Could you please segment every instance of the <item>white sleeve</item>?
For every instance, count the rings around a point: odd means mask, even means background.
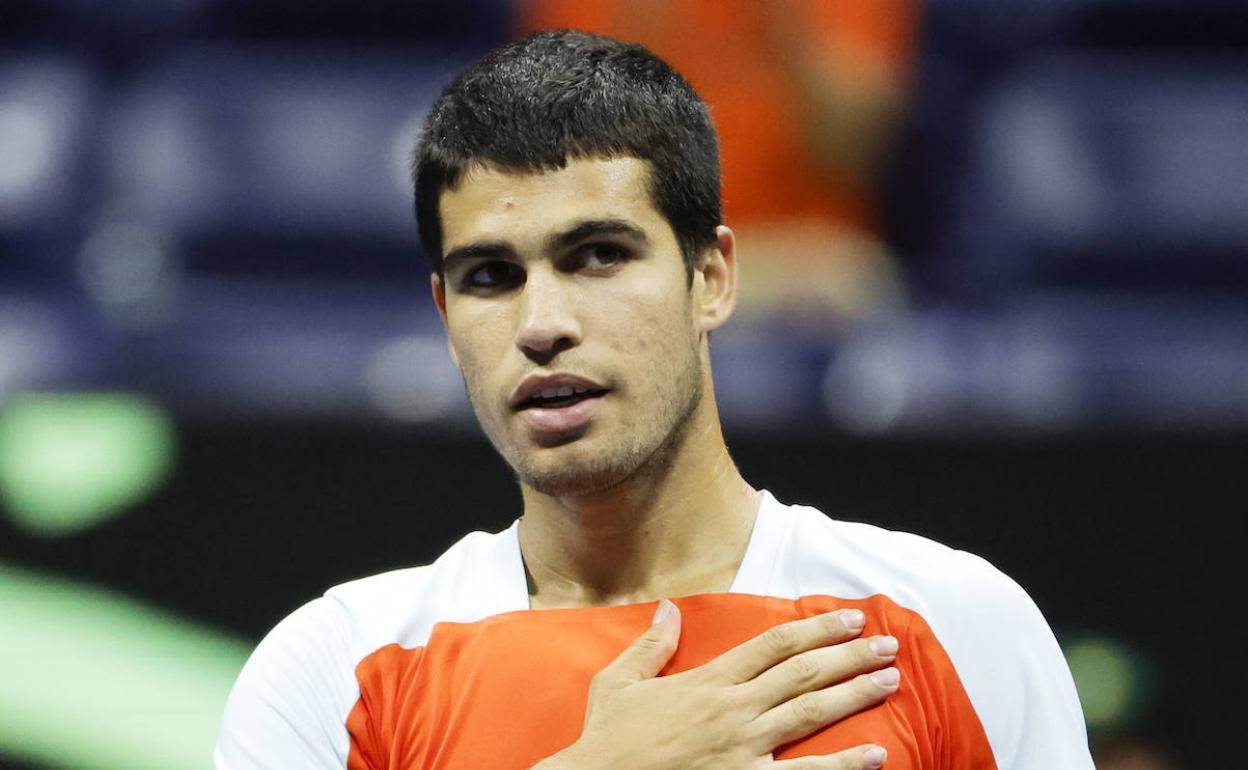
[[[960,590],[944,594],[961,606],[959,611],[933,614],[944,621],[931,624],[953,663],[990,741],[998,770],[1093,770],[1083,715],[1070,671],[1054,635],[1034,602],[1018,584],[980,558],[968,556],[968,570],[960,576]]]
[[[352,624],[344,608],[335,599],[322,597],[303,606],[278,624],[258,646],[242,670],[230,694],[214,754],[215,770],[328,770],[345,768],[350,747],[345,720],[359,695],[354,673]]]
[[[883,594],[924,621],[948,657],[988,740],[997,770],[1093,770],[1082,711],[1067,663],[1048,625],[1033,601],[1017,583],[983,559],[916,535],[889,531],[874,526],[831,520],[812,508],[793,508],[799,517],[790,535],[796,562],[789,570],[772,570],[768,581],[787,597],[816,593],[847,597]],[[948,746],[943,765],[959,770],[980,770],[966,754],[969,747]]]

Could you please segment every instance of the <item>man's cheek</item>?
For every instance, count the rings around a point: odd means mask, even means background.
[[[483,397],[489,390],[488,384],[485,380],[484,374],[487,370],[482,367],[479,360],[475,356],[466,355],[461,351],[459,355],[459,361],[462,375],[470,398],[474,406],[484,406]]]

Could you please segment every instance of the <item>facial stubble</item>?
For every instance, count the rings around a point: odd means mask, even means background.
[[[662,475],[685,440],[693,417],[702,399],[703,364],[697,342],[694,338],[681,352],[679,364],[664,383],[662,372],[650,371],[648,381],[656,382],[653,395],[643,403],[633,403],[624,415],[624,423],[593,426],[593,435],[574,439],[563,445],[547,448],[528,447],[502,425],[484,415],[484,401],[465,376],[470,397],[479,420],[492,444],[512,469],[519,482],[541,493],[553,496],[583,495],[605,491],[631,478]],[[605,398],[619,398],[615,390]]]

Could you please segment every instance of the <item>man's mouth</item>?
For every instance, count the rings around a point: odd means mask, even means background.
[[[568,407],[587,399],[601,397],[608,392],[604,389],[594,389],[570,386],[566,386],[544,389],[526,399],[517,406],[517,410],[523,410],[532,408],[549,409],[559,409]]]

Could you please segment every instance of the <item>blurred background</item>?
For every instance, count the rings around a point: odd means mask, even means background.
[[[592,29],[643,42],[671,60],[710,101],[723,138],[727,221],[740,234],[745,285],[739,316],[714,339],[717,386],[730,446],[751,482],[835,516],[918,532],[983,555],[1024,584],[1049,618],[1072,664],[1101,770],[1242,767],[1231,746],[1242,710],[1236,577],[1243,561],[1248,420],[1248,5],[1230,0],[411,0],[0,0],[0,769],[206,768],[225,694],[252,645],[282,616],[335,582],[429,560],[469,529],[502,529],[520,513],[514,482],[476,427],[428,295],[428,272],[411,217],[409,155],[425,109],[456,70],[520,32],[556,25]]]

